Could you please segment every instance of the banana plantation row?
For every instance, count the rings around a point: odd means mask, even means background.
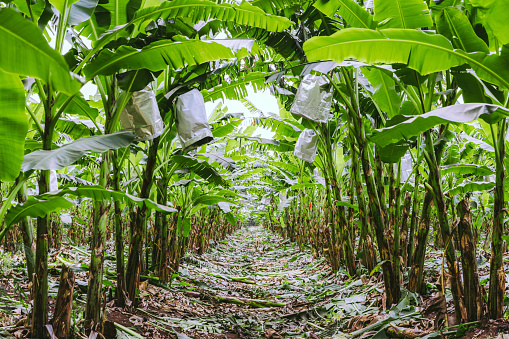
[[[117,281],[115,292],[118,307],[135,302],[141,275],[152,275],[165,284],[178,269],[180,260],[187,249],[203,253],[211,240],[222,239],[250,217],[304,247],[309,244],[317,256],[325,256],[334,271],[345,268],[350,276],[382,270],[387,308],[399,301],[404,277],[408,273],[408,290],[427,294],[423,266],[430,243],[442,252],[450,284],[440,283],[451,290],[457,322],[504,317],[505,277],[503,254],[507,238],[505,186],[509,76],[507,11],[505,1],[386,1],[326,0],[308,1],[280,0],[227,1],[189,0],[138,2],[118,0],[37,1],[0,1],[0,176],[2,193],[0,241],[11,251],[22,239],[28,277],[33,283],[31,337],[48,336],[48,254],[63,243],[89,243],[91,251],[84,326],[90,330],[101,331],[104,261],[110,241],[114,241]],[[249,91],[268,90],[277,98],[279,112],[264,112],[246,98]],[[491,251],[488,294],[478,279],[477,260],[480,251]],[[207,102],[241,100],[255,118],[232,112],[219,103],[207,117]],[[69,321],[53,318],[52,325],[58,337],[67,335]]]

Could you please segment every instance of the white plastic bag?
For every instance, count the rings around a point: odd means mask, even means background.
[[[213,136],[208,123],[203,96],[196,88],[179,96],[176,103],[177,130],[181,141],[183,151],[191,150],[209,142],[213,140]]]
[[[314,161],[316,154],[318,142],[318,135],[314,130],[310,129],[305,129],[300,135],[295,146],[294,153],[295,156],[305,161],[312,163]]]
[[[309,74],[302,79],[294,99],[290,112],[301,117],[317,122],[327,122],[330,118],[330,113],[332,101],[332,91],[331,91],[326,77]]]
[[[138,136],[135,140],[139,141],[144,140],[151,140],[162,134],[164,130],[164,124],[162,120],[154,93],[148,85],[146,88],[140,91],[134,92],[131,98],[120,116],[121,121],[124,129],[133,131]]]

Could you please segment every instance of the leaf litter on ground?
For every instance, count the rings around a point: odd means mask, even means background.
[[[433,274],[427,278],[430,289],[436,293],[423,304],[420,295],[403,290],[404,299],[390,310],[382,309],[383,287],[379,271],[350,278],[344,269],[333,274],[324,258],[315,258],[309,248],[302,248],[260,226],[243,228],[213,246],[202,256],[189,251],[183,259],[179,271],[168,284],[163,284],[151,274],[144,276],[139,288],[140,304],[135,308],[122,309],[114,306],[115,261],[113,256],[106,256],[104,271],[104,285],[107,293],[106,322],[118,338],[350,338],[389,338],[418,337],[431,338],[439,336],[437,319],[443,319],[447,306],[444,297],[432,282],[440,265],[435,255],[427,260],[427,269]],[[76,275],[75,301],[72,323],[79,338],[88,338],[77,329],[82,322],[86,296],[89,251],[86,247],[68,245],[50,254],[50,311],[57,293],[59,269],[63,264],[71,267]],[[28,324],[26,314],[31,306],[27,302],[28,291],[26,284],[21,288],[23,277],[19,268],[8,271],[11,279],[2,277],[0,321],[11,337],[22,337]],[[455,333],[455,328],[451,327],[449,333]]]

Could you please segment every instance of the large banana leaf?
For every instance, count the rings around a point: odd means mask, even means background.
[[[127,20],[127,15],[129,0],[110,0],[106,3],[100,5],[103,7],[109,12],[111,13],[111,20],[110,25],[115,27],[127,23],[128,19]]]
[[[99,109],[91,107],[87,101],[81,97],[75,95],[65,108],[63,113],[71,114],[75,114],[80,116],[85,117],[91,120],[95,120],[99,114]],[[68,98],[67,96],[61,94],[55,103],[57,107],[64,103]]]
[[[93,151],[98,153],[102,153],[111,149],[116,149],[128,146],[134,140],[135,134],[129,131],[120,131],[112,134],[95,136],[79,139],[54,150],[44,150],[33,152],[25,156],[21,167],[24,172],[32,169],[49,170],[57,170],[65,167],[73,163],[84,155],[87,151]]]
[[[39,199],[32,196],[29,196],[26,202],[22,204],[19,204],[9,209],[6,214],[4,220],[7,227],[18,222],[27,217],[43,217],[50,213],[63,209],[70,208],[74,206],[71,202],[64,197],[55,197],[48,199]]]
[[[89,137],[95,135],[94,130],[95,132],[95,127],[92,122],[88,120],[70,119],[59,119],[56,124],[55,128],[58,132],[66,134],[70,136],[75,140],[80,138]]]
[[[452,164],[454,165],[449,165],[442,167],[441,172],[443,174],[453,173],[455,174],[464,175],[487,176],[495,174],[494,170],[488,167],[483,165],[469,164]]]
[[[79,0],[70,7],[69,14],[69,20],[68,18],[69,25],[77,25],[85,21],[90,19],[98,3],[98,0]]]
[[[233,160],[225,157],[224,154],[220,153],[198,153],[196,155],[198,156],[202,156],[218,163],[225,168],[230,171],[233,171],[234,169],[240,167]]]
[[[442,14],[437,21],[437,27],[440,34],[444,35],[452,41],[457,42],[457,47],[467,52],[475,52],[480,51],[485,53],[489,53],[488,47],[484,41],[477,36],[471,24],[466,15],[459,10],[460,9],[449,7],[451,8],[445,8]]]
[[[33,23],[25,19],[18,13],[12,9],[5,8],[0,10],[0,68],[9,73],[12,73],[36,77],[51,85],[51,87],[64,93],[71,95],[77,92],[81,86],[79,82],[71,77],[69,68],[63,57],[49,46],[40,29]]]
[[[377,27],[373,20],[373,16],[366,11],[358,4],[354,1],[350,0],[319,0],[314,3],[314,5],[317,9],[329,17],[334,19],[337,12],[351,27],[366,28],[370,29]]]
[[[226,186],[228,184],[215,169],[205,161],[189,156],[179,155],[175,155],[170,159],[177,165],[177,169],[186,169],[198,175],[203,178],[216,185],[222,185]]]
[[[446,38],[440,35],[430,35],[418,30],[386,29],[378,31],[358,28],[347,28],[327,37],[314,37],[304,42],[304,49],[309,61],[326,60],[333,60],[339,63],[348,58],[353,58],[369,64],[382,63],[402,63],[424,75],[457,66],[466,62],[454,54],[451,44]]]
[[[103,35],[94,46],[93,52],[97,52],[112,40],[129,34],[129,28],[134,25],[136,30],[143,30],[147,24],[160,18],[165,19],[183,17],[192,18],[194,22],[207,21],[213,18],[220,20],[233,22],[237,24],[260,28],[267,31],[275,31],[279,32],[291,26],[293,22],[286,18],[267,14],[260,9],[245,2],[238,6],[225,3],[218,3],[205,0],[177,0],[175,1],[165,1],[158,7],[148,7],[137,11],[134,17],[129,23],[120,25],[114,29],[107,32]]]
[[[133,70],[146,68],[152,71],[157,71],[165,69],[168,65],[175,70],[190,65],[195,65],[216,60],[234,58],[232,51],[228,48],[212,41],[207,42],[198,40],[192,40],[180,42],[174,42],[170,40],[163,40],[152,43],[140,50],[129,46],[122,46],[115,51],[105,50],[98,55],[93,61],[84,68],[84,72],[88,79],[94,78],[97,75],[110,75],[122,69]]]
[[[259,90],[266,87],[265,80],[267,73],[261,72],[253,72],[247,74],[236,80],[229,83],[227,82],[208,90],[203,90],[202,93],[205,101],[211,100],[224,99],[233,99],[243,98],[247,96],[247,90],[246,86],[251,85],[255,91]]]
[[[390,119],[391,118],[398,114],[401,103],[401,99],[395,88],[395,82],[392,76],[387,74],[379,68],[370,68],[366,67],[362,69],[364,75],[370,82],[374,89],[373,98],[380,109],[387,113]]]
[[[475,7],[479,7],[479,9],[482,13],[481,17],[483,21],[483,26],[488,28],[502,44],[509,44],[509,28],[508,24],[509,18],[508,4],[507,0],[500,0],[496,1],[490,0],[472,0],[469,4]]]
[[[201,195],[192,202],[193,206],[194,206],[190,214],[194,214],[201,209],[206,207],[212,205],[222,202],[231,203],[229,204],[235,205],[235,203],[229,199],[219,195]]]
[[[374,19],[379,22],[383,28],[401,28],[410,29],[426,27],[430,27],[433,25],[427,4],[421,0],[374,0]]]
[[[238,6],[227,3],[218,3],[205,0],[176,0],[174,1],[165,1],[158,7],[151,7],[138,11],[132,21],[139,23],[143,26],[143,23],[161,18],[165,19],[168,18],[185,17],[189,18],[194,22],[205,21],[212,18],[222,21],[231,21],[239,25],[255,27],[264,29],[268,31],[279,32],[291,26],[294,23],[285,17],[271,15],[245,1]]]
[[[407,29],[393,29],[373,30],[357,28],[346,28],[330,36],[320,37],[313,37],[305,42],[303,47],[309,61],[330,60],[341,62],[350,57],[369,64],[384,63],[388,64],[397,63],[405,64],[423,75],[448,69],[468,62],[482,79],[505,88],[509,88],[509,65],[503,56],[495,55],[489,55],[479,52],[470,54],[461,50],[454,50],[448,39],[441,35],[428,34],[422,31]]]
[[[149,209],[153,209],[162,212],[169,213],[176,212],[175,209],[167,206],[158,204],[148,199],[141,198],[119,191],[114,191],[106,189],[104,187],[95,185],[97,186],[91,186],[69,187],[55,192],[51,192],[41,196],[41,198],[47,198],[59,196],[70,195],[78,197],[86,197],[98,201],[112,199],[116,201],[123,201],[132,204],[134,204],[141,208],[145,204]]]
[[[112,199],[116,201],[121,201],[136,205],[141,208],[144,204],[149,208],[165,213],[172,213],[178,211],[168,206],[158,204],[148,199],[144,199],[127,194],[123,192],[107,190],[101,186],[82,186],[78,187],[71,187],[37,196],[29,198],[26,203],[17,205],[9,209],[6,214],[5,219],[6,225],[9,226],[20,221],[27,216],[32,217],[42,217],[52,212],[65,208],[70,208],[74,205],[63,196],[68,195],[78,197],[84,197],[99,201]]]
[[[407,140],[424,132],[437,125],[450,123],[455,124],[466,123],[480,118],[488,123],[492,124],[509,115],[509,109],[500,106],[488,104],[469,103],[467,104],[459,104],[437,109],[422,115],[412,116],[396,116],[397,119],[404,120],[392,126],[381,129],[375,130],[370,139],[374,142],[383,147],[401,140]]]
[[[466,193],[476,192],[477,191],[482,192],[487,191],[495,187],[495,183],[493,182],[467,182],[458,185],[445,192],[445,194],[451,197],[457,194]]]
[[[39,197],[50,199],[53,197],[60,197],[66,195],[71,195],[77,197],[85,197],[97,201],[107,200],[112,199],[116,201],[122,201],[136,205],[141,208],[145,204],[149,209],[153,209],[160,212],[171,213],[176,212],[176,209],[164,205],[158,204],[149,199],[140,198],[133,195],[118,191],[114,191],[108,190],[101,186],[90,186],[73,187],[68,187],[58,191],[44,194]]]
[[[219,126],[218,127],[214,127],[212,131],[213,136],[217,138],[223,137],[228,135],[236,129],[243,121],[244,120],[238,119]]]
[[[301,4],[301,0],[255,0],[250,2],[251,4],[262,9],[264,11],[268,13],[276,14],[283,9],[287,9],[292,8],[296,11],[300,9]]]
[[[25,138],[28,130],[28,120],[25,111],[25,93],[23,85],[18,75],[4,72],[0,68],[0,170],[0,181],[12,181],[18,176],[23,159],[24,153]]]
[[[234,204],[234,202],[223,196],[219,195],[201,195],[193,201],[193,205],[205,205],[207,206],[215,204],[221,202],[225,202],[229,203]]]
[[[34,17],[33,18],[35,22],[37,22],[43,13],[45,9],[46,6],[46,2],[42,0],[34,1],[30,2],[30,9],[27,4],[26,0],[13,0],[12,2],[17,8],[20,12],[28,16]],[[4,2],[9,3],[9,0]]]

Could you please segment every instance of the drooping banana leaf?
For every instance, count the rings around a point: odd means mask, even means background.
[[[188,170],[194,173],[207,180],[211,183],[217,185],[222,185],[227,186],[228,184],[214,168],[205,161],[196,158],[191,156],[175,155],[170,159],[177,165],[176,170]]]
[[[437,21],[437,26],[439,33],[445,36],[457,44],[457,47],[467,52],[479,52],[489,53],[489,49],[485,42],[480,38],[476,34],[467,16],[457,8],[449,7],[444,9],[442,14]]]
[[[429,34],[422,31],[410,29],[382,29],[378,31],[358,28],[346,28],[330,36],[314,37],[305,42],[303,47],[309,61],[332,60],[339,62],[349,58],[354,58],[359,61],[371,64],[386,63],[384,64],[402,63],[424,75],[448,69],[466,63],[470,65],[482,79],[505,88],[509,88],[509,70],[508,63],[502,55],[486,54],[481,52],[470,53],[460,50],[454,50],[449,40],[441,35]]]
[[[209,206],[212,205],[223,202],[228,203],[235,205],[235,203],[231,200],[222,196],[216,195],[202,195],[197,198],[192,203],[193,207],[190,215],[194,214],[201,209]]]
[[[380,22],[380,26],[384,28],[392,28],[419,29],[425,27],[430,27],[433,25],[427,4],[421,0],[394,0],[392,1],[376,0],[374,2],[374,20]]]
[[[499,39],[500,43],[504,45],[509,43],[509,27],[507,24],[509,20],[509,12],[507,9],[508,1],[497,1],[479,0],[475,0],[470,2],[471,6],[478,7],[478,10],[482,13],[481,17],[483,21],[483,26],[488,28],[494,34],[497,39]]]
[[[464,133],[461,133],[459,136],[463,138],[469,142],[473,143],[482,149],[488,152],[492,152],[491,153],[495,152],[495,151],[494,147],[486,142],[470,136]]]
[[[309,61],[332,60],[340,62],[351,57],[368,64],[385,63],[403,63],[416,70],[423,75],[451,68],[466,62],[459,57],[455,55],[450,42],[444,36],[427,34],[421,31],[400,29],[384,29],[379,31],[357,28],[347,28],[327,37],[314,37],[306,41],[303,48]]]
[[[101,153],[111,149],[116,149],[128,146],[133,141],[135,137],[134,133],[127,131],[120,131],[112,134],[94,136],[86,138],[82,138],[54,150],[45,150],[37,151],[27,154],[23,160],[21,170],[25,172],[32,169],[49,170],[57,170],[72,164],[86,153],[90,151]]]
[[[87,20],[89,20],[98,4],[98,0],[80,0],[71,5],[69,13],[69,17],[68,21],[69,25],[77,25]]]
[[[262,89],[266,87],[265,82],[265,78],[267,75],[267,73],[261,72],[251,72],[242,77],[237,80],[233,81],[229,83],[225,82],[221,85],[208,90],[203,90],[202,93],[205,101],[221,99],[235,99],[242,98],[247,96],[247,90],[246,86],[251,85],[254,90],[257,91]]]
[[[82,85],[77,80],[71,77],[69,68],[63,57],[53,49],[49,45],[37,25],[25,19],[18,13],[14,10],[9,8],[4,8],[0,10],[0,66],[5,72],[36,77],[51,85],[51,87],[66,94],[71,95],[77,92]]]
[[[373,16],[365,10],[357,3],[351,0],[319,0],[314,3],[314,6],[321,12],[331,18],[335,18],[335,14],[339,14],[351,27],[365,28],[372,29],[376,27],[376,25],[373,20]]]
[[[139,23],[141,27],[148,21],[162,19],[181,17],[188,17],[194,22],[205,21],[212,17],[222,21],[232,21],[239,25],[255,27],[274,32],[279,32],[290,27],[294,23],[287,18],[268,14],[259,8],[251,5],[249,2],[242,2],[239,6],[226,3],[218,3],[205,0],[177,0],[169,2],[164,2],[158,7],[149,7],[142,10],[138,11],[132,21]]]
[[[26,203],[17,205],[8,210],[5,217],[5,221],[8,226],[18,222],[23,218],[28,216],[33,217],[42,217],[50,213],[60,209],[73,207],[73,204],[63,196],[68,195],[78,197],[84,197],[99,201],[112,199],[116,201],[122,201],[136,205],[141,208],[144,204],[149,208],[165,213],[172,213],[178,211],[168,206],[161,205],[154,202],[149,199],[145,199],[133,196],[124,192],[107,190],[101,186],[90,186],[70,187],[56,191],[37,196],[30,196]]]
[[[457,185],[456,187],[455,187],[445,192],[445,194],[451,197],[458,194],[464,193],[468,193],[480,191],[480,192],[485,191],[487,191],[495,187],[495,182],[468,182]]]
[[[84,72],[88,79],[94,78],[97,75],[110,75],[122,69],[133,70],[146,68],[152,71],[157,71],[165,69],[169,66],[174,69],[178,69],[190,65],[196,65],[215,60],[234,58],[232,51],[228,48],[212,41],[208,42],[197,40],[182,41],[174,42],[170,40],[161,40],[150,44],[140,50],[129,46],[122,46],[114,52],[110,50],[104,50],[89,64],[84,68]]]
[[[7,212],[4,219],[6,227],[14,224],[27,217],[43,217],[50,213],[63,209],[74,207],[73,203],[68,200],[64,197],[51,198],[47,199],[39,199],[30,195],[26,202],[10,208]]]
[[[160,6],[152,7],[148,7],[137,11],[133,19],[126,24],[120,23],[119,26],[105,33],[94,46],[93,52],[97,52],[112,40],[129,34],[130,27],[134,26],[136,30],[143,31],[146,26],[151,22],[160,19],[172,19],[180,17],[186,17],[197,23],[200,21],[207,21],[213,18],[224,21],[230,21],[240,25],[244,25],[253,27],[257,27],[266,31],[274,31],[279,32],[291,26],[293,22],[287,18],[271,15],[264,12],[260,9],[245,2],[238,6],[227,3],[218,3],[206,0],[178,0],[174,1],[164,1]]]
[[[397,118],[403,120],[396,124],[390,127],[375,130],[371,136],[370,139],[382,147],[403,140],[407,140],[424,132],[437,125],[450,123],[455,124],[466,123],[480,118],[490,124],[492,124],[509,115],[509,109],[496,105],[469,103],[467,104],[459,104],[437,109],[422,115],[412,116],[397,116]]]
[[[24,152],[25,139],[28,129],[28,120],[25,111],[25,93],[23,85],[18,75],[4,72],[0,68],[0,165],[0,181],[12,181],[19,175],[21,164],[23,160]]]
[[[441,172],[442,174],[455,173],[453,174],[465,175],[486,176],[495,174],[494,170],[488,167],[483,165],[469,164],[452,164],[454,165],[449,165],[442,167]]]
[[[362,71],[364,75],[370,82],[374,89],[373,98],[380,109],[387,113],[388,117],[391,118],[398,114],[401,104],[401,98],[395,88],[395,82],[392,76],[389,75],[380,69],[375,67],[363,67]]]
[[[222,166],[230,171],[233,171],[234,169],[240,167],[233,160],[225,157],[224,154],[220,153],[198,153],[196,155],[198,156],[202,156],[206,158],[208,158],[218,163]]]

